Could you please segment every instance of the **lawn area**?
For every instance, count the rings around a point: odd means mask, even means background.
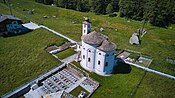
[[[92,96],[92,98],[129,98],[132,92],[138,83],[144,73],[144,71],[135,67],[131,66],[132,69],[130,74],[113,74],[112,76],[108,77],[103,77],[96,74],[92,72],[93,73],[87,72],[91,75],[89,76],[99,82],[101,86],[98,88]],[[160,76],[156,74],[147,72],[147,73],[137,91],[135,95],[134,94],[134,98],[161,98],[174,98],[175,96],[174,88],[175,86],[175,82],[173,79],[169,79],[162,76]],[[74,64],[78,67],[82,69],[79,63],[80,62],[71,62]]]
[[[151,26],[150,24],[146,24],[145,28],[148,32],[141,38],[142,44],[138,46],[129,44],[129,39],[134,31],[142,27],[142,23],[138,21],[127,22],[127,19],[117,17],[113,18],[108,17],[104,15],[95,15],[92,13],[84,13],[66,9],[64,9],[48,5],[45,5],[34,2],[34,0],[12,0],[12,10],[14,15],[26,21],[31,21],[35,22],[39,24],[43,24],[49,27],[54,30],[59,32],[77,41],[81,41],[81,25],[83,21],[83,17],[89,17],[91,20],[93,28],[98,27],[102,27],[106,30],[102,33],[109,37],[110,41],[112,41],[116,44],[118,49],[128,49],[141,52],[145,54],[149,55],[154,58],[152,63],[149,67],[160,71],[175,75],[175,66],[166,62],[166,58],[169,57],[175,59],[175,34],[174,29],[168,29]],[[22,35],[13,37],[5,38],[0,37],[0,65],[1,72],[0,77],[0,95],[16,87],[38,75],[54,66],[59,63],[58,61],[53,58],[47,53],[43,50],[47,44],[54,43],[64,42],[64,40],[54,35],[49,33],[45,34],[47,31],[41,29]],[[144,72],[142,70],[132,67],[131,73],[127,74],[115,74],[109,77],[102,77],[92,73],[89,75],[96,80],[101,84],[100,88],[91,96],[94,98],[128,98],[133,89],[138,82]],[[174,91],[175,85],[175,80],[170,79],[156,75],[157,74],[147,73],[137,92],[135,96],[137,98],[141,97],[148,98],[146,97],[157,98],[162,97],[167,98],[171,98],[175,97],[175,93]],[[7,5],[0,3],[0,13],[6,14],[10,14]],[[27,14],[23,9],[34,10],[34,14],[32,15]],[[50,16],[47,20],[41,17],[45,15]],[[55,15],[58,19],[51,17]],[[71,23],[75,21],[75,24]],[[175,27],[173,24],[172,27]]]
[[[34,0],[13,0],[12,3],[13,4],[12,9],[14,15],[24,20],[25,21],[31,21],[35,22],[39,24],[43,24],[69,37],[77,41],[81,40],[82,29],[81,31],[82,26],[81,26],[84,19],[83,17],[88,17],[91,19],[92,25],[93,28],[98,27],[102,27],[106,30],[102,33],[107,35],[112,42],[116,43],[118,49],[128,49],[141,52],[144,54],[150,55],[154,59],[152,64],[150,65],[150,69],[151,68],[174,75],[175,73],[175,66],[166,62],[166,58],[169,57],[175,59],[175,41],[174,37],[175,35],[174,30],[175,28],[171,29],[168,29],[151,26],[150,24],[145,25],[145,30],[146,28],[147,32],[145,36],[141,38],[142,42],[142,44],[138,46],[129,44],[129,39],[131,36],[133,32],[142,27],[142,23],[138,21],[135,21],[127,22],[127,20],[123,18],[117,17],[111,18],[107,16],[103,15],[95,15],[92,13],[84,13],[76,11],[60,8],[53,6],[49,5],[45,5],[38,3],[34,2]],[[0,12],[6,14],[10,14],[8,6],[1,3],[0,4]],[[24,9],[30,10],[34,9],[34,13],[33,15],[27,14],[28,13],[22,10]],[[50,17],[46,19],[41,17],[46,15]],[[52,17],[56,15],[56,18]],[[174,27],[174,25],[171,26]]]
[[[56,54],[57,57],[62,60],[76,53],[73,48],[69,48],[67,49],[62,51]]]
[[[1,37],[0,38],[0,68],[1,72],[0,77],[0,95],[1,95],[15,88],[43,73],[48,70],[57,65],[61,63],[44,50],[44,49],[48,44],[55,43],[60,44],[64,42],[66,40],[64,39],[59,37],[46,30],[42,29],[38,29],[38,30],[33,31],[25,34],[11,37],[5,37],[7,38]]]
[[[154,73],[148,73],[147,71],[147,73],[141,84],[138,89],[136,93],[135,98],[149,98],[147,97],[152,98],[175,98],[175,91],[173,90],[175,86],[175,80],[167,78],[164,77],[159,75],[155,75]]]
[[[81,92],[82,91],[86,92],[87,95],[89,95],[89,92],[85,90],[85,89],[80,86],[78,86],[78,87],[74,89],[74,90],[69,93],[73,95],[76,97],[78,97],[78,96]]]
[[[141,77],[142,73],[143,75],[143,71],[141,71],[141,70],[134,67],[132,67],[132,69],[131,73],[127,74],[114,74],[108,77],[106,77],[100,76],[92,72],[93,73],[88,72],[90,76],[90,77],[94,79],[100,83],[100,86],[95,92],[92,96],[92,98],[126,98],[130,97],[130,94]],[[80,64],[77,62],[73,62],[77,67],[81,68]]]

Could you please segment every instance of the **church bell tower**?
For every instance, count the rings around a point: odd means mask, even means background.
[[[82,31],[82,35],[85,35],[91,32],[91,24],[88,18],[85,18],[85,22],[84,20],[82,27],[83,25],[82,29],[83,27]]]

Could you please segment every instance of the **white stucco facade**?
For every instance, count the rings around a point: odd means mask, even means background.
[[[95,68],[95,72],[100,75],[108,75],[112,73],[113,69],[113,68],[115,64],[114,59],[115,61],[115,55],[114,57],[115,50],[111,51],[108,51],[104,52],[106,51],[102,51],[98,49],[97,48],[96,55],[96,61]]]
[[[112,43],[108,41],[108,38],[106,36],[95,31],[90,33],[91,24],[86,22],[83,22],[83,29],[82,36],[81,49],[77,49],[81,51],[81,58],[80,65],[85,69],[91,72],[94,72],[98,74],[103,76],[107,76],[111,74],[115,65],[115,55],[114,55],[116,51],[115,48],[116,48],[115,44]],[[85,25],[88,24],[89,26]]]
[[[96,47],[93,46],[85,43],[85,42],[82,41],[81,55],[81,59],[82,58],[80,63],[84,69],[85,68],[87,70],[91,71],[92,72],[93,71],[94,73],[95,65],[95,59]]]

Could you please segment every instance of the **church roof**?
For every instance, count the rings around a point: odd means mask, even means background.
[[[114,43],[107,41],[109,40],[104,40],[101,45],[102,46],[100,46],[97,48],[103,51],[112,51],[116,49],[116,45]]]
[[[99,46],[102,42],[108,38],[108,37],[102,34],[95,31],[92,32],[86,35],[83,35],[82,38],[83,41],[88,44],[95,45]]]

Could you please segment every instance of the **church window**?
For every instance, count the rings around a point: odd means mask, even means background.
[[[108,62],[106,62],[105,64],[106,68],[108,66]]]
[[[90,49],[89,52],[91,52]]]
[[[86,30],[84,30],[84,33],[86,33]]]
[[[85,55],[83,55],[83,59],[85,59]]]
[[[100,65],[100,61],[98,61],[98,65]]]
[[[90,62],[90,58],[88,58],[88,62]]]
[[[98,54],[101,55],[101,53]]]

